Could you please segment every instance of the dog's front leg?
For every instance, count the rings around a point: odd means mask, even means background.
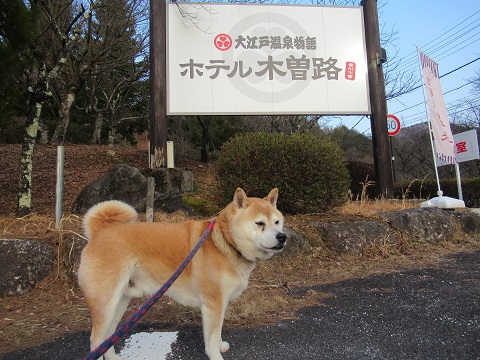
[[[220,352],[225,352],[229,350],[229,343],[222,341],[221,335],[223,323],[227,305],[221,301],[209,301],[208,303],[204,303],[201,305],[201,309],[203,325],[203,330],[205,346],[205,350],[210,360],[222,360],[223,358]]]

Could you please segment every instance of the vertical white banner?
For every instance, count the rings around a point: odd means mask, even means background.
[[[438,64],[432,60],[418,49],[421,64],[423,79],[425,86],[430,114],[430,120],[436,152],[436,157],[450,164],[456,163],[455,148],[454,141],[449,122],[439,77]]]

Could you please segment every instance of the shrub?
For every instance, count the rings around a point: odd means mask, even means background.
[[[216,167],[224,199],[230,201],[236,188],[241,186],[249,196],[265,197],[272,188],[277,187],[280,193],[278,207],[283,211],[289,213],[308,213],[328,210],[342,204],[346,201],[349,184],[349,177],[340,148],[334,143],[326,139],[320,139],[311,134],[295,134],[291,135],[279,134],[252,133],[242,136],[238,136],[223,145]]]

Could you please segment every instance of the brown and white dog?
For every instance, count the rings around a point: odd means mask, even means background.
[[[209,221],[188,221],[181,223],[153,223],[137,222],[137,213],[131,206],[119,201],[107,201],[93,206],[83,218],[84,231],[89,241],[83,251],[78,272],[79,283],[90,311],[92,320],[91,349],[95,349],[107,338],[113,334],[127,307],[131,298],[153,295],[175,271],[196,244],[208,226]],[[247,197],[242,189],[238,188],[231,203],[219,213],[212,231],[189,265],[165,294],[183,305],[201,307],[206,355],[212,360],[223,359],[221,352],[229,351],[229,343],[222,341],[221,334],[226,309],[231,300],[238,297],[247,287],[250,274],[259,259],[268,259],[274,254],[282,251],[286,242],[286,236],[283,232],[283,216],[276,208],[278,190],[273,188],[265,199]],[[109,359],[119,359],[112,348],[104,356]]]

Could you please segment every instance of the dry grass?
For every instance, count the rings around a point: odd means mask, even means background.
[[[339,216],[352,217],[374,217],[380,212],[396,211],[401,210],[418,207],[418,202],[414,201],[391,200],[387,199],[382,199],[378,200],[367,200],[362,202],[354,201],[350,201],[336,211]]]
[[[337,214],[341,216],[350,217],[375,217],[377,213],[382,212],[395,211],[418,207],[419,200],[408,200],[408,195],[410,192],[411,185],[418,180],[413,180],[406,189],[401,200],[397,199],[369,199],[367,189],[375,185],[375,181],[370,181],[367,176],[364,183],[362,181],[362,190],[360,196],[354,202],[352,198],[343,206],[337,209]]]
[[[72,214],[62,218],[57,229],[55,226],[55,221],[52,216],[33,214],[31,214],[21,218],[0,217],[0,233],[3,238],[16,238],[23,237],[27,238],[46,239],[52,237],[54,233],[81,232],[81,217]]]
[[[52,222],[52,218],[41,215],[31,214],[21,218],[0,217],[0,230],[2,237],[7,238],[18,236],[18,235],[34,237],[43,236],[48,230]]]
[[[373,258],[375,257],[388,258],[400,253],[405,253],[405,243],[399,236],[400,240],[396,241],[392,238],[396,235],[393,233],[389,233],[383,237],[375,240],[369,244],[366,241],[365,244],[362,248],[362,256]]]

